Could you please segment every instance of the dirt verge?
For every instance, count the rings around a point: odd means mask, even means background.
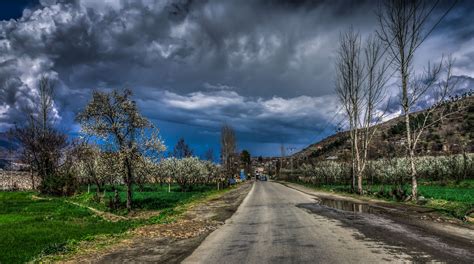
[[[224,223],[237,209],[252,187],[252,182],[242,184],[220,196],[195,205],[190,208],[175,222],[167,224],[160,224],[144,226],[131,231],[130,237],[112,246],[102,250],[83,254],[78,254],[67,260],[61,262],[66,263],[126,263],[130,262],[141,263],[145,262],[164,263],[178,263],[191,254],[194,249],[214,230]]]
[[[400,216],[414,220],[419,220],[425,225],[431,225],[435,228],[451,232],[463,237],[472,239],[474,235],[474,225],[467,223],[455,218],[444,215],[434,209],[421,206],[397,203],[372,198],[364,197],[354,197],[312,189],[299,184],[284,182],[279,182],[279,183],[310,195],[316,196],[319,200],[324,199],[347,201],[358,204],[363,204],[368,205],[376,210],[379,209],[380,213],[388,214],[394,216]]]

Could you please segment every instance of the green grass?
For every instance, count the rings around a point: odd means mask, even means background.
[[[427,198],[440,199],[448,201],[467,202],[474,203],[474,187],[470,188],[456,187],[443,186],[431,185],[419,185],[419,193]]]
[[[186,206],[193,202],[211,195],[221,193],[209,186],[202,186],[188,192],[181,192],[177,186],[172,186],[172,192],[168,193],[167,186],[157,186],[149,185],[145,187],[144,192],[140,192],[136,189],[133,198],[134,206],[140,210],[160,210],[160,214],[147,219],[131,220],[125,220],[117,222],[109,222],[96,215],[87,208],[68,203],[67,200],[108,212],[106,204],[108,198],[114,196],[111,187],[107,188],[105,201],[97,202],[93,193],[84,193],[68,198],[57,198],[41,197],[41,199],[33,199],[34,192],[0,192],[0,263],[23,263],[45,255],[60,253],[66,253],[72,250],[77,241],[92,240],[98,235],[112,235],[121,234],[133,227],[146,224],[166,223],[172,221],[178,215],[184,211]],[[120,187],[120,196],[124,206],[126,197],[125,188]],[[125,208],[114,213],[125,214]]]
[[[133,199],[133,205],[134,209],[143,210],[159,210],[172,208],[189,202],[207,195],[215,189],[215,186],[209,186],[203,185],[199,186],[195,186],[192,190],[184,192],[176,185],[171,185],[171,192],[168,192],[168,185],[145,185],[141,192],[138,186],[134,186]],[[87,187],[83,187],[83,193],[72,198],[69,198],[73,201],[104,211],[111,211],[107,206],[109,201],[114,195],[113,186],[107,186],[105,192],[105,199],[99,202],[95,199],[96,193],[95,187],[91,187],[89,193],[87,193]],[[119,193],[121,209],[113,213],[122,215],[127,213],[125,209],[126,205],[126,190],[125,186],[117,186]]]
[[[122,232],[130,227],[130,223],[124,222],[111,223],[101,219],[93,214],[87,209],[69,204],[60,199],[40,200],[32,200],[32,192],[0,192],[0,253],[0,263],[23,263],[43,253],[47,254],[59,251],[64,250],[68,241],[85,239],[91,236],[99,234],[108,234]]]

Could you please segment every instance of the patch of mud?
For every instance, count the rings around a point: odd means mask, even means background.
[[[376,213],[378,210],[371,206],[367,204],[363,203],[358,203],[346,200],[329,199],[325,198],[321,198],[318,203],[323,206],[324,206],[340,210],[358,213]]]

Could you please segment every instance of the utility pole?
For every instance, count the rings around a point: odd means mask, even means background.
[[[290,156],[291,170],[291,175],[293,175],[293,154],[296,149],[297,148],[291,147],[287,147],[288,152]]]
[[[285,155],[285,148],[283,143],[281,143],[280,149],[281,153],[280,160],[280,167],[278,173],[278,177],[281,177],[281,171],[283,166],[283,162]]]

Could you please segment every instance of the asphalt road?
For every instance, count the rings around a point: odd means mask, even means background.
[[[460,263],[464,262],[471,263],[472,252],[462,248],[451,248],[435,238],[417,233],[380,216],[363,213],[345,212],[317,204],[313,196],[274,182],[256,182],[250,192],[234,215],[222,227],[210,234],[198,248],[183,263],[350,263],[423,262],[439,261]],[[434,256],[416,245],[432,243],[432,247],[439,246],[448,253]],[[436,248],[431,252],[437,252]]]

